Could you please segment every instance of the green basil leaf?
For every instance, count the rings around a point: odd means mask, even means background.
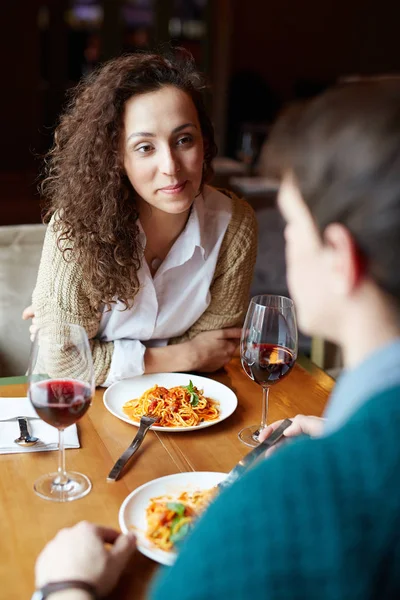
[[[185,507],[186,506],[181,503],[177,502],[168,502],[166,505],[169,510],[173,511],[180,517],[184,516]]]
[[[171,521],[171,533],[173,533],[177,524],[180,522],[183,517],[178,515]]]
[[[192,391],[190,399],[190,403],[193,407],[197,406],[199,402],[199,398],[197,394],[193,392]]]
[[[178,543],[184,539],[188,533],[190,528],[190,523],[186,522],[180,527],[176,533],[174,531],[170,537],[170,541],[175,544]]]
[[[194,386],[191,380],[189,381],[189,386],[181,386],[188,390],[189,393],[193,393],[194,389]]]

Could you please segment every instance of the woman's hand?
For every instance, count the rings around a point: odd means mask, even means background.
[[[199,334],[191,340],[182,344],[182,346],[186,346],[185,350],[188,354],[191,365],[189,369],[206,372],[210,372],[215,371],[222,367],[230,361],[238,346],[241,334],[241,328],[227,328],[223,329],[203,332]]]
[[[69,580],[81,580],[92,584],[99,596],[107,596],[116,585],[124,569],[136,546],[134,534],[123,535],[112,529],[98,526],[88,522],[84,521],[72,527],[60,530],[55,537],[43,549],[36,562],[35,572],[36,586],[40,588],[48,583]],[[112,544],[108,549],[104,544]]]
[[[22,319],[25,320],[32,319],[32,323],[29,328],[31,341],[33,342],[35,334],[37,330],[37,327],[35,319],[35,314],[34,310],[33,305],[29,305],[29,306],[25,308],[22,314]]]
[[[283,436],[287,438],[295,437],[304,434],[313,437],[319,437],[323,431],[325,419],[313,416],[306,416],[298,413],[292,420],[292,424],[284,430]],[[259,440],[262,442],[270,436],[273,431],[277,429],[283,420],[280,420],[273,423],[262,430],[259,435]],[[265,452],[267,458],[286,441],[282,438],[281,441]]]

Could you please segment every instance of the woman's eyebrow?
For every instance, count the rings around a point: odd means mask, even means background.
[[[134,132],[129,135],[127,139],[127,143],[131,138],[136,137],[156,137],[154,133],[148,132]]]
[[[129,135],[127,139],[127,143],[131,138],[138,137],[155,137],[157,136],[153,133],[140,131],[142,132],[134,132]],[[172,133],[174,134],[179,132],[187,127],[193,127],[197,129],[197,127],[194,123],[188,122],[173,129]]]
[[[177,133],[187,127],[193,127],[197,129],[197,127],[194,123],[190,122],[189,122],[175,128],[172,132],[173,133]]]

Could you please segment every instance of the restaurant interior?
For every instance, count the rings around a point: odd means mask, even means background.
[[[258,253],[251,295],[262,293],[287,294],[283,238],[283,224],[275,205],[277,182],[270,177],[261,152],[272,123],[281,110],[293,101],[312,97],[341,79],[380,73],[394,73],[400,68],[400,58],[396,48],[397,4],[387,1],[379,4],[358,0],[320,3],[312,0],[301,3],[267,3],[260,0],[162,0],[48,0],[30,0],[4,4],[1,17],[2,69],[3,143],[1,147],[0,178],[0,227],[41,223],[41,203],[37,189],[42,167],[42,158],[51,145],[53,132],[68,91],[99,63],[122,53],[160,47],[169,43],[187,48],[210,81],[212,92],[209,102],[219,152],[214,166],[215,174],[214,185],[231,189],[248,200],[256,211],[260,231]],[[28,302],[40,255],[43,232],[38,228],[29,228],[29,267],[24,259],[19,266],[21,277],[16,276],[17,264],[5,268],[6,262],[18,260],[9,249],[13,235],[10,228],[2,230],[0,269],[8,270],[3,276],[25,281],[17,285],[13,314],[17,317]],[[336,374],[340,365],[338,353],[322,340],[313,340],[300,336],[300,349],[318,364]],[[20,322],[13,352],[18,353],[22,362],[28,360],[27,323]],[[0,365],[0,375],[15,375],[16,358],[9,356],[9,366]],[[3,315],[0,319],[2,333],[8,335],[10,320]]]
[[[393,74],[400,71],[398,43],[399,4],[388,0],[314,0],[270,2],[259,0],[20,0],[2,2],[0,24],[2,52],[2,142],[0,152],[0,375],[4,396],[23,396],[30,351],[29,321],[21,320],[22,309],[30,305],[45,234],[40,195],[38,191],[44,156],[52,144],[54,131],[70,90],[103,62],[124,53],[162,48],[169,44],[187,48],[210,82],[209,106],[218,148],[212,185],[230,190],[247,200],[255,212],[259,232],[257,258],[249,298],[261,294],[288,295],[284,250],[283,223],[275,202],[280,183],[266,165],[265,154],[272,125],[282,110],[293,102],[313,98],[337,82],[378,74]],[[80,426],[80,441],[85,459],[75,457],[76,450],[67,451],[68,463],[90,474],[95,492],[91,492],[90,517],[116,525],[119,507],[127,494],[148,480],[149,468],[154,478],[186,471],[227,471],[242,457],[245,448],[237,445],[237,431],[260,412],[260,388],[247,380],[238,360],[214,378],[220,383],[233,386],[238,397],[247,396],[227,425],[222,425],[206,439],[195,435],[156,435],[156,441],[144,441],[147,462],[139,461],[111,491],[105,476],[132,436],[131,426],[105,413],[99,390],[87,416]],[[339,350],[328,341],[299,334],[299,353],[293,374],[273,391],[271,406],[273,419],[288,416],[288,397],[292,398],[289,412],[320,413],[343,365]],[[14,560],[19,550],[25,557],[21,568],[26,577],[14,598],[20,598],[32,588],[31,559],[58,526],[72,522],[89,510],[87,499],[72,504],[84,507],[60,514],[50,502],[47,523],[31,535],[28,531],[25,551],[14,543]],[[56,453],[43,452],[42,464],[34,465],[35,453],[29,454],[19,473],[12,463],[4,463],[5,480],[25,488],[24,521],[44,504],[30,492],[33,478],[49,469]],[[143,597],[155,564],[143,555],[139,560],[143,578],[125,582],[114,597],[128,597],[127,590],[135,589],[135,597]],[[220,454],[210,469],[212,443],[219,444]],[[6,507],[18,501],[16,491],[4,502]],[[5,531],[16,538],[11,521]],[[100,453],[95,453],[95,446],[101,437]],[[157,450],[159,446],[163,448],[162,460]]]

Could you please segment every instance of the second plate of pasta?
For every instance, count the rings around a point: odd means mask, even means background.
[[[190,431],[208,427],[222,421],[231,415],[237,407],[237,398],[233,391],[226,386],[209,378],[181,373],[158,373],[139,376],[122,380],[113,384],[105,391],[103,400],[106,407],[113,415],[135,426],[139,426],[140,416],[145,413],[157,416],[160,421],[151,428],[158,431]]]

